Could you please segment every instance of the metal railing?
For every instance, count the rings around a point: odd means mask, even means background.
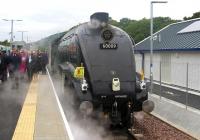
[[[195,108],[200,110],[200,64],[185,63],[171,62],[158,61],[154,61],[154,65],[153,74],[154,75],[153,80],[153,93],[159,95],[160,99],[163,97],[170,99],[185,105],[186,109],[188,109],[188,106]],[[148,66],[149,65],[146,65],[144,71],[145,76],[148,81],[149,79],[150,72]],[[147,61],[146,64],[150,64]]]

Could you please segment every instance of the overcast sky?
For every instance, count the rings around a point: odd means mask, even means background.
[[[14,22],[14,30],[15,40],[21,40],[21,33],[16,31],[29,31],[23,35],[26,41],[28,35],[29,41],[35,41],[52,34],[59,32],[64,31],[75,25],[89,20],[90,15],[97,11],[104,12],[108,12],[110,16],[114,19],[119,20],[124,17],[137,20],[150,17],[150,0],[1,0],[0,19],[22,19],[23,21],[18,22]],[[154,4],[154,16],[159,16],[170,17],[174,19],[183,19],[184,16],[192,16],[193,13],[200,11],[200,0],[168,0],[168,4]],[[0,20],[0,40],[10,39],[9,33],[11,29],[11,23],[6,21]]]

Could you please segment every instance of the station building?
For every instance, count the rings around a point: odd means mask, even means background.
[[[19,50],[25,47],[26,47],[26,42],[24,41],[14,41],[12,44],[12,48],[19,49]]]
[[[7,46],[1,45],[0,45],[0,50],[6,49],[4,48]]]
[[[11,50],[11,47],[2,45],[0,45],[0,50],[3,51],[7,51]]]
[[[153,36],[153,79],[156,81],[161,81],[166,84],[175,85],[182,87],[188,87],[192,89],[200,91],[200,18],[194,19],[171,24],[157,32]],[[136,69],[139,73],[143,69],[146,79],[150,77],[150,37],[149,37],[136,44],[134,49],[136,64]]]

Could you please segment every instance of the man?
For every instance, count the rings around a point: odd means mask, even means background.
[[[36,78],[38,73],[38,60],[39,62],[38,57],[35,51],[34,50],[31,54],[31,56],[29,56],[29,64],[28,68],[29,66],[29,70],[31,81],[33,76]]]
[[[19,72],[18,74],[19,67],[21,60],[19,54],[17,50],[13,50],[10,57],[10,62],[11,60],[10,65],[10,72],[11,78],[14,78],[14,83],[12,88],[15,89],[13,88],[18,88],[19,84]]]
[[[7,80],[7,62],[6,64],[7,60],[6,62],[6,57],[4,53],[6,53],[1,50],[0,51],[0,78],[1,82],[3,82]]]
[[[42,73],[45,74],[46,74],[46,66],[48,63],[48,56],[46,52],[43,52],[42,55]]]
[[[0,83],[3,82],[3,69],[4,65],[3,67],[4,63],[3,60],[2,51],[0,49]]]
[[[34,69],[36,61],[36,56],[35,51],[30,51],[32,52],[28,52],[28,55],[26,63],[27,67],[27,73],[29,81],[31,81],[34,73],[35,71],[35,67]]]
[[[38,50],[37,53],[37,61],[36,65],[37,69],[37,73],[41,72],[42,70],[43,63],[42,60],[42,54],[40,50]]]

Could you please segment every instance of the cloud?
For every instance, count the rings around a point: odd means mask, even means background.
[[[1,2],[0,18],[15,19],[23,19],[23,22],[18,22],[14,24],[14,29],[16,36],[16,40],[21,38],[19,33],[16,33],[16,31],[21,30],[27,30],[31,40],[37,40],[45,36],[55,32],[67,30],[71,27],[80,23],[85,22],[89,20],[89,16],[95,12],[99,11],[103,11],[108,12],[110,16],[114,19],[119,20],[124,17],[138,20],[144,17],[149,18],[150,16],[150,0],[117,0],[119,1],[113,0],[65,0],[19,0],[15,1],[11,0],[6,0]],[[195,12],[199,11],[200,0],[193,0],[192,2],[189,0],[181,1],[183,0],[168,0],[168,4],[158,4],[154,5],[154,16],[168,16],[175,19],[181,19],[185,16],[191,16]],[[8,34],[10,31],[10,23],[4,21],[0,21],[0,40],[8,39]]]

